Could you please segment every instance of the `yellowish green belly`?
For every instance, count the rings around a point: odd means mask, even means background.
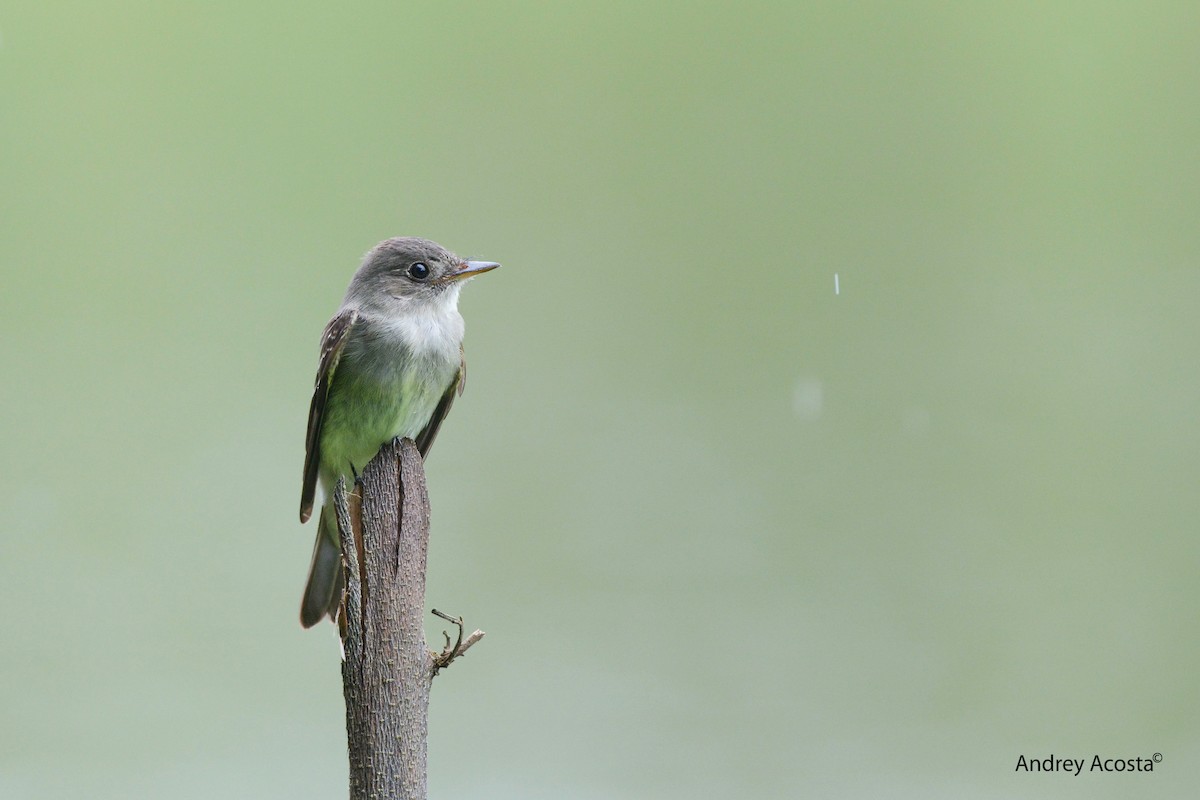
[[[428,423],[453,375],[442,381],[419,380],[408,370],[381,380],[378,375],[360,375],[351,377],[348,370],[339,370],[327,400],[320,438],[321,464],[321,478],[328,492],[339,475],[350,475],[354,470],[360,474],[382,445],[397,437],[415,438]]]

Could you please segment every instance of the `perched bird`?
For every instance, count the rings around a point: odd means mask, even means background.
[[[323,332],[316,382],[309,412],[300,514],[302,524],[311,517],[318,479],[324,492],[310,570],[301,606],[301,624],[311,628],[325,616],[336,619],[343,583],[339,537],[332,501],[334,487],[341,475],[353,482],[381,447],[399,436],[413,439],[422,456],[426,456],[441,424],[465,382],[465,361],[462,348],[464,322],[457,308],[460,290],[468,279],[500,266],[493,262],[465,261],[432,241],[418,238],[391,238],[372,248],[351,280],[341,306]]]

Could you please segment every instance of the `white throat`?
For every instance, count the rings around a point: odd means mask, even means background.
[[[461,285],[456,284],[449,287],[430,302],[409,298],[393,298],[383,317],[382,321],[389,334],[401,339],[404,345],[415,355],[433,355],[457,360],[464,333],[464,321],[457,308]]]

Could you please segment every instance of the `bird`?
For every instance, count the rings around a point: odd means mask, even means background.
[[[339,477],[354,481],[382,446],[397,438],[412,438],[423,458],[427,455],[442,423],[465,384],[464,322],[457,306],[461,289],[470,279],[501,266],[497,262],[465,260],[433,241],[414,237],[393,237],[380,242],[367,253],[349,284],[340,308],[323,330],[317,373],[308,419],[300,510],[301,524],[312,516],[319,483],[324,494],[309,572],[301,604],[300,621],[308,629],[327,617],[336,621],[343,586],[341,550],[332,498]]]

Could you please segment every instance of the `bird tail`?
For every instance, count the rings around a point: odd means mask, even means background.
[[[339,537],[332,503],[328,503],[321,508],[309,573],[302,601],[300,618],[303,628],[311,628],[328,615],[332,621],[336,619],[344,582]]]

